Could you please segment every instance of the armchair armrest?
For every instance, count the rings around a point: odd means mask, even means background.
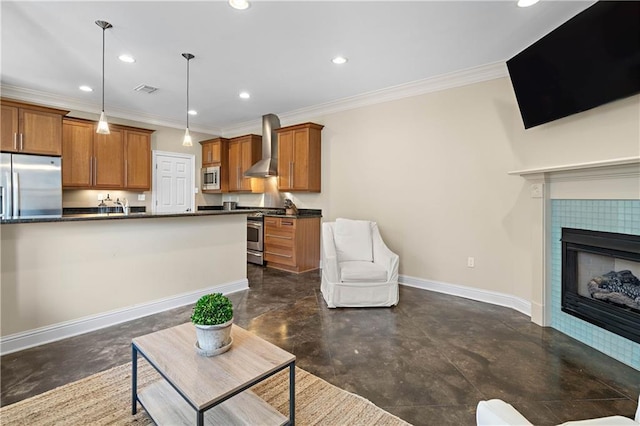
[[[477,426],[499,426],[532,425],[529,421],[511,405],[499,399],[493,399],[486,401],[480,401],[477,406],[476,417]]]
[[[333,234],[331,227],[327,224],[323,224],[322,241],[322,254],[323,252],[322,260],[323,274],[329,282],[339,282],[339,270]]]
[[[372,228],[373,258],[375,263],[383,265],[388,270],[388,277],[387,281],[393,282],[398,280],[399,256],[388,248],[382,239],[378,229],[377,224],[373,223]]]

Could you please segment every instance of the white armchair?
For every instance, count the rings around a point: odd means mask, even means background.
[[[323,250],[323,261],[321,291],[329,308],[344,307],[386,307],[396,305],[399,299],[398,280],[399,257],[386,246],[380,235],[376,222],[338,218],[335,222],[323,222],[322,242]]]

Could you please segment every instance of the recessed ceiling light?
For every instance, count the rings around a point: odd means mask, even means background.
[[[340,56],[333,58],[332,61],[335,64],[343,64],[347,62],[348,60],[347,58]]]
[[[196,110],[189,110],[188,113],[190,115],[196,115],[198,114]]]
[[[240,94],[239,92],[239,97],[243,99],[248,99],[250,98],[250,94],[247,92],[241,92]]]
[[[131,56],[126,54],[123,54],[118,57],[120,61],[127,63],[134,63],[136,59]]]
[[[229,0],[229,5],[234,8],[240,10],[244,10],[250,7],[250,4],[248,0]]]
[[[93,90],[92,88],[86,85],[82,85],[78,87],[81,91],[88,92],[92,92]]]
[[[537,3],[540,0],[518,0],[518,1],[517,5],[520,7],[528,7],[533,5]]]

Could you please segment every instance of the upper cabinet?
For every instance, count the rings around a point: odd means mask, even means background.
[[[62,119],[69,111],[39,106],[10,100],[1,99],[1,126],[2,124],[0,147],[2,151],[33,154],[52,155],[58,156],[62,154]]]
[[[203,167],[220,165],[227,156],[228,139],[222,138],[216,138],[199,142],[202,146],[202,165]]]
[[[63,154],[62,167],[62,177],[63,187],[68,188],[83,188],[92,187],[93,183],[93,135],[95,131],[95,123],[87,121],[65,118],[63,122],[63,127],[62,150]]]
[[[124,128],[124,185],[126,189],[137,190],[151,190],[151,133],[154,131],[143,129]]]
[[[292,192],[296,191],[305,192],[321,192],[321,131],[324,126],[313,123],[306,123],[297,125],[285,127],[276,130],[278,137],[278,190]]]
[[[118,189],[124,188],[124,133],[122,129],[117,129],[114,125],[110,125],[110,134],[100,134],[94,133],[93,138],[94,165],[93,167],[94,177],[93,188]]]
[[[251,134],[230,139],[228,145],[229,149],[228,156],[229,160],[228,175],[228,192],[247,192],[262,193],[264,188],[262,179],[250,178],[244,177],[244,173],[254,164],[261,159],[262,151],[261,142],[263,137]]]
[[[229,184],[229,156],[228,152],[229,146],[229,139],[223,138],[216,138],[198,142],[202,145],[202,166],[203,168],[215,166],[220,166],[220,172],[219,178],[220,184],[220,189],[216,190],[201,189],[203,193],[219,193],[228,192]]]
[[[116,125],[110,125],[110,135],[96,134],[96,122],[81,119],[65,118],[63,125],[62,162],[63,188],[82,188],[139,190],[149,190],[151,186],[151,151],[150,136],[153,131],[149,130]]]

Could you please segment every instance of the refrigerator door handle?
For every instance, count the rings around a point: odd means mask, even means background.
[[[19,207],[20,202],[19,195],[19,173],[15,172],[13,174],[13,195],[12,199],[13,209],[13,217],[15,218],[19,217]]]
[[[2,219],[11,219],[13,214],[12,209],[12,197],[13,193],[12,178],[12,174],[9,172],[5,172],[5,186],[3,186],[2,191],[3,202],[2,211]]]
[[[6,206],[7,204],[6,189],[3,185],[1,188],[2,205],[0,207],[1,209],[0,214],[0,218],[4,219],[8,219],[9,218],[5,217],[5,213],[7,212]]]

